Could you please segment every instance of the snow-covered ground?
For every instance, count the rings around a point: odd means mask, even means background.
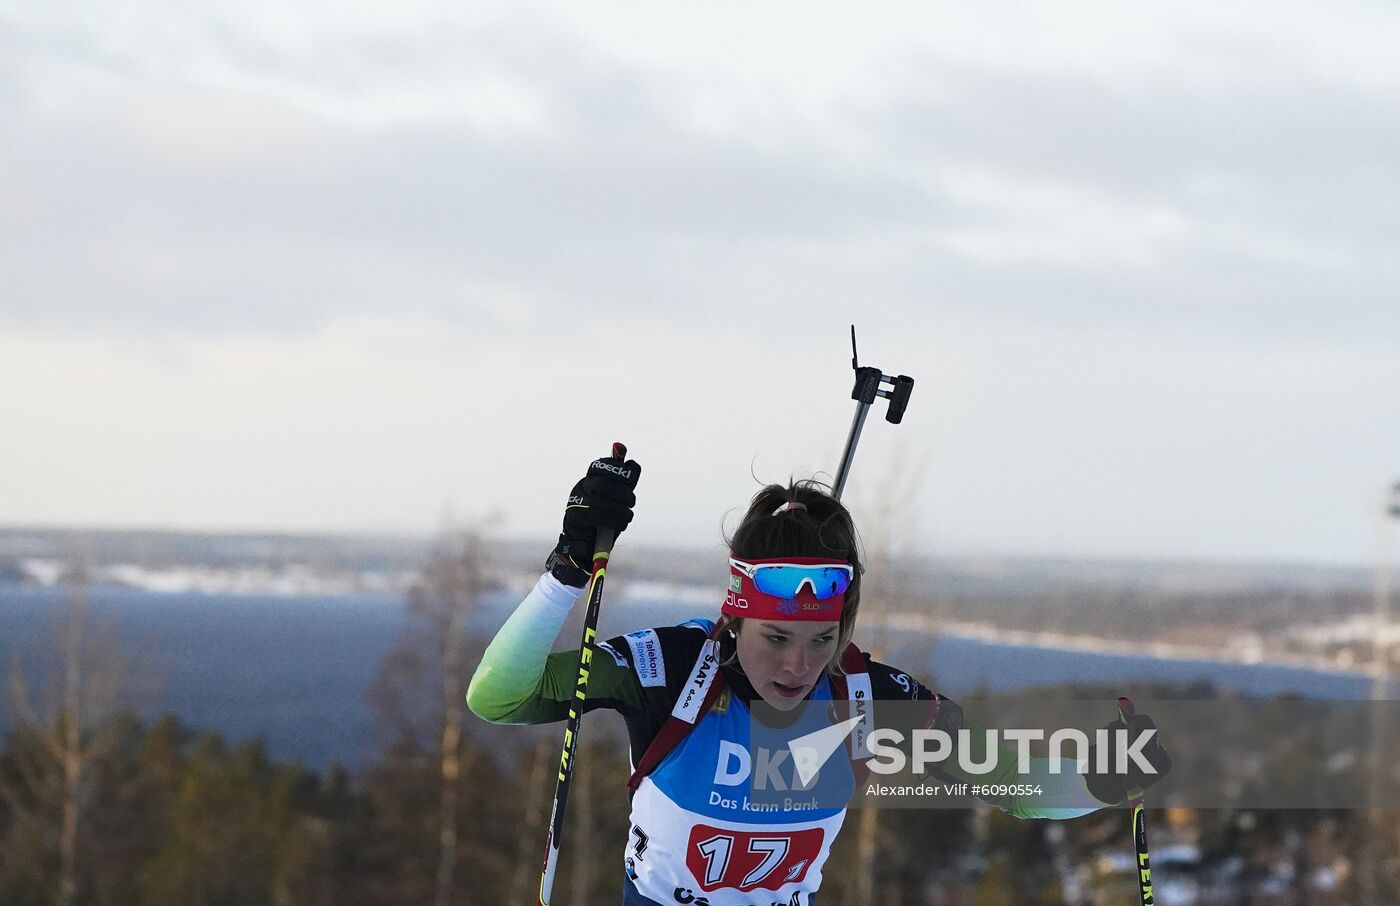
[[[242,594],[285,596],[320,596],[344,594],[395,594],[405,592],[419,577],[414,572],[326,571],[304,564],[288,564],[280,567],[262,566],[219,568],[200,565],[187,565],[153,568],[130,564],[107,564],[92,569],[88,579],[94,583],[119,585],[157,593]],[[65,562],[57,559],[31,558],[21,561],[21,568],[33,582],[42,586],[53,586],[62,581],[65,571]]]

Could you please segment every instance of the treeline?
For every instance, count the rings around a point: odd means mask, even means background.
[[[231,746],[217,734],[197,734],[171,716],[145,727],[128,712],[105,728],[113,743],[87,766],[79,795],[77,859],[67,880],[59,846],[64,832],[64,766],[47,741],[48,733],[25,726],[12,733],[0,760],[0,902],[10,906],[47,906],[62,901],[120,906],[246,906],[349,906],[433,902],[437,882],[441,788],[440,753],[405,740],[391,748],[373,767],[353,777],[337,768],[322,772],[271,760],[258,740]],[[457,866],[449,903],[511,903],[523,860],[536,868],[543,835],[521,835],[548,801],[528,785],[530,773],[501,762],[486,746],[466,741],[459,784]],[[587,753],[591,766],[606,761],[602,752]]]
[[[115,743],[90,769],[83,794],[76,872],[68,902],[109,906],[375,906],[436,902],[441,798],[440,753],[404,740],[358,776],[270,760],[257,740],[232,747],[215,734],[197,734],[170,716],[146,726],[122,714],[111,729]],[[986,808],[960,810],[890,810],[876,814],[876,872],[860,884],[856,830],[864,814],[854,810],[827,866],[824,899],[837,904],[855,903],[857,890],[883,904],[1124,903],[1132,897],[1127,815],[1118,809],[1067,822],[1018,821]],[[1366,813],[1309,811],[1228,812],[1164,809],[1153,812],[1154,845],[1166,855],[1176,840],[1191,839],[1206,858],[1189,862],[1161,860],[1158,882],[1205,893],[1199,902],[1336,903],[1365,902],[1359,864],[1373,830]],[[454,905],[533,903],[558,747],[553,731],[521,728],[529,740],[507,753],[466,733],[453,858],[457,867],[446,901]],[[63,885],[58,843],[63,824],[61,803],[42,794],[60,788],[62,765],[48,756],[42,735],[22,728],[0,754],[0,782],[9,792],[0,808],[0,901],[8,906],[50,906],[61,901]],[[596,724],[581,753],[556,900],[568,904],[620,903],[621,855],[627,841],[625,762],[614,735]],[[1393,872],[1381,889],[1394,902],[1394,833],[1381,841]]]
[[[353,776],[337,768],[319,772],[269,758],[257,740],[232,746],[215,734],[197,733],[169,716],[147,727],[125,712],[101,728],[108,744],[84,767],[71,878],[61,853],[65,822],[64,765],[53,745],[66,728],[21,726],[0,753],[0,904],[47,906],[61,902],[118,906],[379,906],[440,901],[443,781],[439,747],[406,736],[387,746],[374,764]],[[859,848],[866,813],[852,810],[828,866],[823,891],[828,902],[900,904],[1123,903],[1133,896],[1127,815],[1117,809],[1066,822],[1020,821],[983,807],[969,810],[882,810],[873,817],[874,864],[864,863]],[[1159,885],[1196,890],[1200,902],[1312,903],[1394,902],[1400,874],[1395,823],[1388,814],[1380,832],[1367,812],[1157,809],[1151,815]],[[461,742],[450,884],[441,901],[457,906],[531,903],[538,874],[559,743],[557,727],[495,729],[470,719]],[[614,904],[620,901],[621,857],[627,842],[626,765],[615,719],[599,716],[586,729],[570,810],[557,903]],[[1172,743],[1181,770],[1191,770],[1210,740],[1178,735]],[[1365,895],[1367,858],[1381,870],[1373,900]],[[1192,860],[1170,855],[1185,840],[1202,856]]]
[[[90,769],[83,799],[73,902],[123,906],[375,906],[435,902],[439,853],[440,753],[404,739],[358,777],[335,768],[322,773],[270,760],[257,740],[231,747],[216,734],[197,734],[170,716],[147,728],[126,713],[116,718],[115,743]],[[1047,825],[971,810],[884,812],[878,828],[879,871],[874,888],[882,903],[1062,902],[1054,847],[1046,840]],[[508,752],[466,733],[454,856],[459,867],[448,901],[453,904],[530,904],[537,884],[558,749],[557,728],[518,728],[528,739]],[[42,734],[22,728],[0,755],[0,784],[33,792],[0,807],[0,901],[8,906],[49,906],[59,901],[63,878],[57,844],[62,830],[62,804],[39,793],[61,788],[62,764],[49,756]],[[620,903],[622,855],[627,839],[626,767],[620,739],[597,719],[585,737],[574,788],[557,896],[560,904]],[[854,833],[841,836],[827,871],[826,900],[837,903],[853,902]],[[1112,890],[1122,886],[1122,877],[1104,880]]]

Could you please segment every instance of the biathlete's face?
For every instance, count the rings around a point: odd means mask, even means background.
[[[736,652],[740,666],[754,688],[765,702],[781,710],[789,710],[797,706],[813,688],[835,655],[839,630],[839,622],[767,621],[750,619],[744,621],[736,640]]]

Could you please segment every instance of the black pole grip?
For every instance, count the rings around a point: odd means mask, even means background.
[[[609,529],[601,528],[597,530],[594,553],[595,561],[599,554],[608,554],[616,540],[616,533]],[[613,442],[610,452],[612,457],[622,461],[627,458],[627,448],[622,442]]]

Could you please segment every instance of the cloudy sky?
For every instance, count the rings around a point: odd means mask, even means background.
[[[496,512],[505,536],[549,535],[572,480],[616,438],[645,465],[634,539],[656,543],[714,544],[722,519],[764,481],[834,469],[851,418],[848,323],[858,324],[863,360],[918,380],[905,424],[869,423],[847,495],[873,531],[894,498],[903,547],[919,551],[1365,562],[1373,557],[1379,492],[1400,474],[1400,31],[1400,11],[1386,4],[1129,6],[885,4],[876,17],[845,4],[309,3],[0,3],[0,524],[431,532],[449,505],[460,519]]]

